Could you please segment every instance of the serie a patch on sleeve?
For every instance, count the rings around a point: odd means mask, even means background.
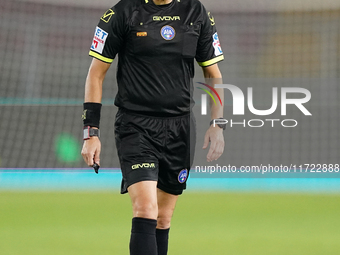
[[[99,53],[102,54],[108,34],[107,32],[97,26],[95,30],[93,41],[91,46],[91,50]]]
[[[217,32],[214,34],[213,35],[213,46],[215,50],[215,56],[218,56],[223,54],[222,48],[221,47],[219,39]]]

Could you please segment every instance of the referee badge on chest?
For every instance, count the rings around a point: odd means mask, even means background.
[[[182,169],[184,170],[181,170],[178,176],[178,180],[180,183],[184,183],[187,179],[188,175],[188,170],[186,169]]]
[[[176,34],[176,32],[174,28],[168,25],[162,27],[160,32],[162,37],[164,38],[162,39],[169,40],[167,41],[174,39],[174,38]]]

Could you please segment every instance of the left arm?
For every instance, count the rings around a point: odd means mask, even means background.
[[[224,140],[223,131],[220,127],[211,125],[207,131],[204,138],[204,142],[203,149],[207,148],[210,141],[210,147],[207,156],[207,161],[210,162],[219,158],[222,154],[224,150],[224,144],[225,146]],[[218,83],[221,83],[222,79],[222,76],[217,64],[215,64],[210,66],[202,68],[203,70],[204,77],[209,80],[210,85],[213,86]],[[210,101],[211,111],[211,119],[217,119],[223,117],[224,94],[224,90],[221,88],[216,88],[217,93],[220,95],[222,101],[222,105],[218,104],[215,105],[212,100]]]

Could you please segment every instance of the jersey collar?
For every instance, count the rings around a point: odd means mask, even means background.
[[[173,8],[171,7],[175,5],[174,4],[179,0],[172,0],[172,2],[165,7],[163,6],[164,7],[155,4],[153,1],[154,0],[142,0],[150,9],[157,10],[157,11],[162,10],[167,10],[171,8]]]

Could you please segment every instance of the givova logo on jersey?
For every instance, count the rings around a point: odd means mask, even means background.
[[[108,34],[107,32],[97,26],[95,30],[95,32],[91,47],[91,50],[95,51],[101,54],[102,54]]]
[[[162,37],[166,40],[170,40],[174,39],[174,38],[176,34],[175,29],[172,27],[168,25],[167,25],[163,27],[162,26],[161,33],[160,31]]]
[[[217,32],[214,34],[213,35],[213,46],[215,50],[215,56],[218,56],[223,54],[222,48],[221,47],[219,39]]]

